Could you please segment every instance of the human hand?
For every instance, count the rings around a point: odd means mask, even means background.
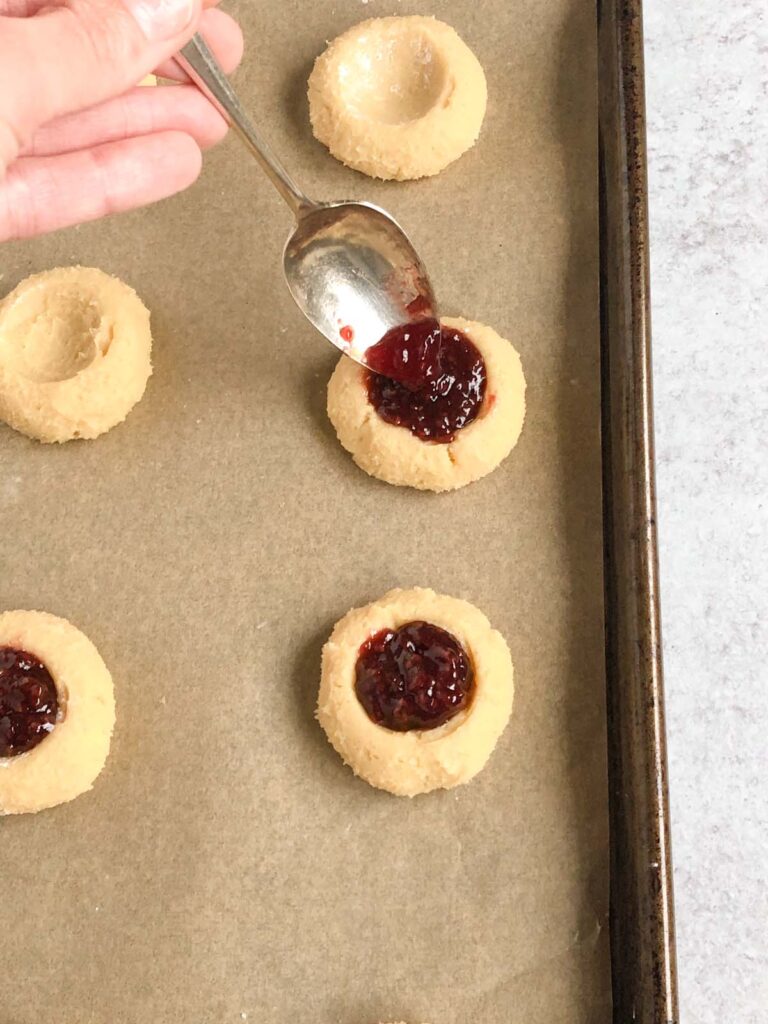
[[[224,13],[211,8],[215,0],[0,0],[0,241],[28,237],[154,202],[190,186],[201,172],[201,150],[220,140],[227,130],[223,119],[193,84],[156,88],[134,87],[150,71],[184,82],[184,75],[170,58],[200,29],[226,71],[234,70],[242,54],[242,36],[236,23]]]

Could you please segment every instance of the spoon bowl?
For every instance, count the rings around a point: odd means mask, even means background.
[[[404,231],[386,211],[365,202],[340,202],[320,203],[310,200],[299,188],[251,122],[229,82],[202,38],[195,35],[176,58],[181,66],[238,133],[294,214],[297,226],[285,246],[283,264],[286,281],[296,303],[316,329],[348,356],[365,365],[367,352],[392,329],[424,318],[437,319],[436,304],[426,269]]]
[[[391,328],[425,317],[435,317],[435,300],[425,267],[403,230],[384,210],[366,203],[340,202],[309,206],[300,212],[297,228],[287,242],[283,259],[286,281],[296,303],[315,327],[329,340],[356,361],[365,363],[367,350],[381,340]]]

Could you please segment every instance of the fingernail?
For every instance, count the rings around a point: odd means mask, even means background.
[[[191,25],[198,6],[197,0],[123,0],[124,4],[130,11],[149,41],[158,42],[169,40],[180,34]]]

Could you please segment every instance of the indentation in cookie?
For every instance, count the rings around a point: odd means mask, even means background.
[[[96,304],[74,284],[53,295],[45,289],[33,289],[26,293],[15,306],[6,320],[0,340],[3,361],[6,366],[28,380],[40,383],[58,382],[71,379],[91,365],[98,352],[96,337],[102,318],[102,313]]]
[[[427,34],[404,20],[402,31],[385,36],[372,32],[360,38],[357,47],[339,67],[338,72],[342,95],[349,107],[365,118],[387,124],[403,124],[422,118],[440,102],[447,85],[448,76],[445,64]]]

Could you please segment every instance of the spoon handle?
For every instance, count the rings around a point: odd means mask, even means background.
[[[247,147],[255,157],[297,219],[301,209],[314,205],[303,193],[248,117],[228,79],[218,64],[215,57],[199,34],[195,34],[175,58],[177,62],[237,132]]]

